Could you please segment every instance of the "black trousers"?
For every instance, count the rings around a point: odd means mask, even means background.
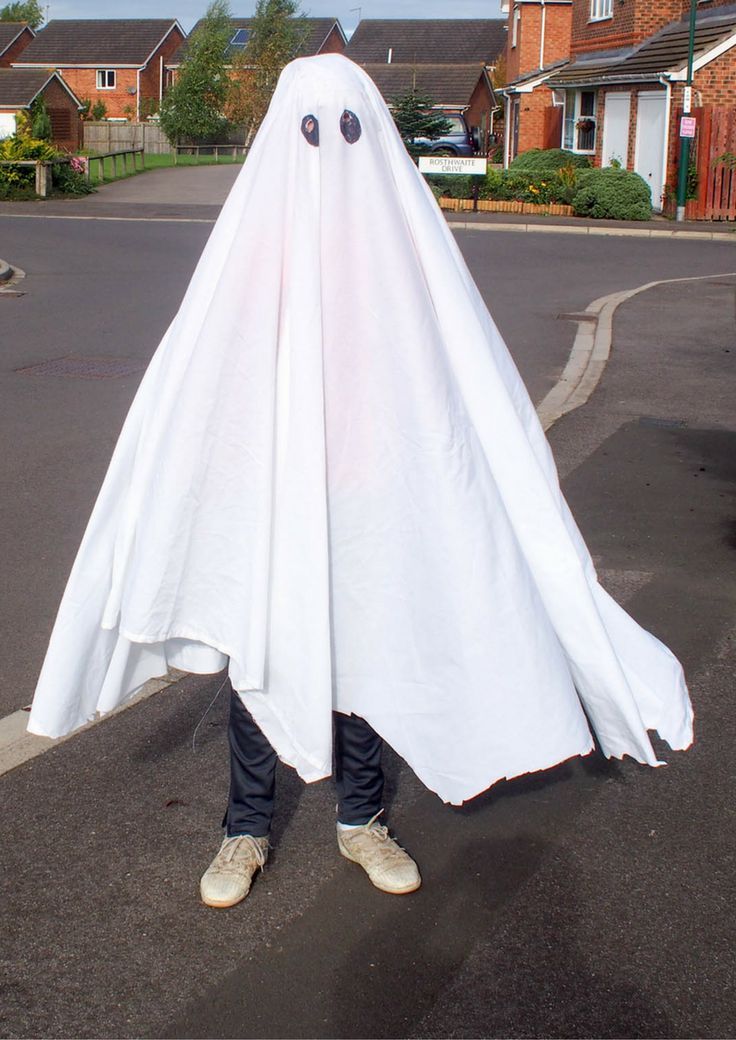
[[[223,822],[228,836],[250,834],[257,837],[269,835],[273,810],[277,756],[235,691],[231,695],[229,729],[231,780],[228,806]],[[381,810],[384,779],[381,764],[382,740],[365,720],[354,715],[348,716],[334,712],[335,777],[338,799],[338,821],[348,824],[365,824]]]

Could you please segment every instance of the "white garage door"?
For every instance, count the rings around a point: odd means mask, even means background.
[[[605,103],[602,166],[610,166],[613,160],[617,161],[625,170],[628,165],[628,151],[631,96],[629,92],[606,93]]]
[[[666,97],[664,91],[640,93],[638,100],[635,169],[650,185],[653,207],[658,210],[662,210],[662,201],[665,154],[666,130]]]

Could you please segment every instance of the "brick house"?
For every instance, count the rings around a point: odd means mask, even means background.
[[[343,53],[347,44],[347,39],[338,19],[329,17],[299,19],[300,24],[304,29],[304,39],[299,50],[299,56],[308,56],[327,53]],[[234,55],[246,46],[252,29],[254,18],[242,18],[232,17],[231,22],[232,34],[229,46],[230,53]],[[166,86],[174,82],[186,53],[186,41],[170,57],[166,64]],[[192,33],[196,32],[203,20],[199,20],[192,29]]]
[[[33,40],[37,34],[27,23],[16,23],[0,21],[0,68],[7,68]]]
[[[536,129],[518,135],[525,148],[561,146],[590,156],[598,166],[616,162],[639,173],[649,182],[655,209],[664,208],[676,184],[679,147],[679,116],[682,110],[688,58],[690,0],[573,0],[569,61],[541,71],[531,88],[544,108],[557,110],[555,116],[543,111],[542,121],[550,132],[545,136]],[[694,77],[694,104],[699,108],[717,105],[736,106],[736,4],[731,0],[699,0],[696,27]],[[509,84],[507,97],[523,85],[518,82]],[[508,159],[515,154],[512,140],[507,147]],[[526,112],[520,112],[522,128]]]
[[[639,173],[649,183],[655,209],[664,209],[676,186],[679,149],[679,116],[682,112],[689,50],[689,0],[658,0],[657,6],[638,1],[623,8],[616,7],[610,18],[593,32],[590,24],[573,23],[572,62],[552,75],[547,83],[555,90],[564,91],[562,144],[591,155],[597,165],[609,166],[613,160]],[[736,3],[719,0],[700,0],[697,14],[693,92],[696,106],[736,105]],[[579,114],[584,108],[594,126],[581,134]]]
[[[45,103],[52,125],[52,142],[56,147],[72,151],[79,150],[81,137],[80,102],[58,73],[50,70],[28,70],[0,68],[0,139],[11,135],[15,132],[17,112],[29,111],[33,103],[40,97]]]
[[[434,64],[412,65],[399,63],[383,64],[366,63],[362,66],[371,77],[387,103],[399,96],[415,90],[434,99],[436,110],[450,114],[460,112],[464,114],[469,127],[481,128],[484,124],[488,133],[493,132],[493,115],[498,107],[489,73],[485,67],[477,64]],[[480,151],[486,150],[483,142],[479,139]]]
[[[503,0],[502,8],[508,15],[508,27],[506,61],[506,85],[500,92],[504,98],[506,132],[504,158],[505,166],[518,154],[531,148],[559,146],[561,129],[560,114],[552,91],[545,82],[553,72],[569,61],[574,0]]]
[[[137,121],[149,111],[154,111],[163,95],[165,65],[172,54],[177,51],[186,37],[176,19],[116,19],[66,20],[56,19],[50,21],[13,63],[13,68],[36,69],[55,69],[78,97],[90,100],[93,107],[99,101],[105,103],[107,118],[129,118]]]
[[[493,76],[499,61],[505,52],[507,31],[505,19],[365,19],[360,21],[345,51],[346,56],[367,70],[387,100],[416,86],[434,99],[436,107],[448,113],[462,111],[483,152],[487,150],[495,129],[494,118],[499,107],[493,88]]]

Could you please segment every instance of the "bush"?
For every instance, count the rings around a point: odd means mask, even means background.
[[[48,161],[56,156],[54,148],[45,141],[35,139],[24,134],[17,133],[12,136],[0,141],[0,161],[5,162],[36,160]],[[35,171],[34,167],[14,166],[0,166],[0,182],[3,186],[4,197],[10,197],[13,192],[29,190],[35,194]]]
[[[562,167],[591,168],[589,157],[562,149],[532,149],[517,156],[510,164],[509,169],[515,172],[526,171],[555,171]]]
[[[467,199],[472,198],[473,181],[477,178],[464,175],[445,176],[441,175],[427,175],[426,179],[437,197],[445,197],[461,199]]]
[[[71,163],[58,163],[52,166],[52,184],[55,191],[64,194],[81,196],[89,194],[96,190],[85,178],[83,171],[79,166],[80,160],[72,159]]]
[[[620,169],[607,168],[582,171],[578,176],[578,187],[572,199],[572,206],[577,216],[599,219],[632,220],[651,220],[652,212],[651,194],[648,184],[637,173]]]

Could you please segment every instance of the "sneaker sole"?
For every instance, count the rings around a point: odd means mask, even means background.
[[[350,855],[339,846],[340,854],[347,860],[361,867],[371,883],[379,890],[385,893],[390,894],[401,895],[413,893],[420,888],[422,883],[421,878],[416,882],[401,888],[396,888],[386,887],[371,878],[368,873],[357,860],[353,859]]]
[[[245,895],[234,900],[224,901],[206,900],[200,893],[200,898],[203,905],[214,908],[223,909],[230,908],[244,901],[248,893]]]

